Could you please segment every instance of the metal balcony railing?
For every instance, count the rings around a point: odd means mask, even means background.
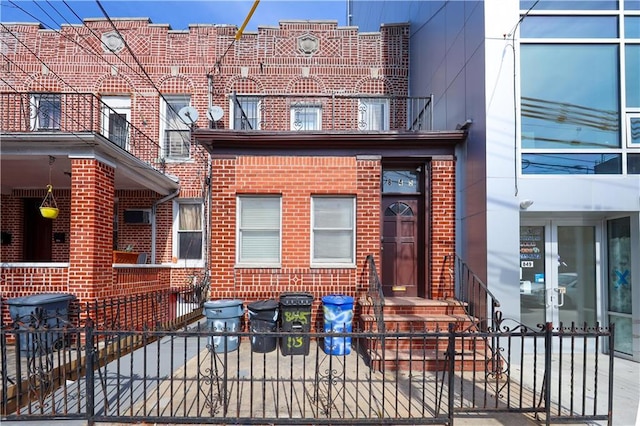
[[[416,97],[360,94],[231,94],[229,128],[236,130],[307,131],[428,131],[433,129],[432,97]],[[227,128],[214,122],[213,128]]]
[[[161,153],[160,145],[140,129],[131,124],[123,113],[110,107],[94,94],[90,93],[27,93],[5,92],[0,94],[0,131],[8,133],[14,133],[57,132],[75,134],[88,132],[100,134],[113,144],[155,167],[156,162]]]

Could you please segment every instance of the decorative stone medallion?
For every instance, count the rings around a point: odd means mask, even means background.
[[[318,51],[319,46],[319,42],[318,38],[310,34],[305,34],[297,38],[297,42],[299,51],[307,55],[310,55]]]
[[[103,50],[108,53],[117,53],[121,51],[124,47],[124,41],[118,32],[113,31],[108,33],[104,33],[101,38]]]

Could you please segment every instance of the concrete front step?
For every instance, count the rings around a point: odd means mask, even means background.
[[[386,333],[399,333],[416,334],[416,336],[410,335],[384,338],[384,349],[380,338],[365,339],[364,346],[366,352],[370,354],[372,365],[380,369],[441,371],[446,368],[445,350],[447,349],[449,324],[454,324],[456,332],[474,331],[476,320],[465,313],[465,303],[452,299],[436,300],[413,297],[385,297],[383,315]],[[484,355],[487,345],[484,339],[465,336],[465,338],[455,338],[455,349],[460,359],[459,368],[466,370],[484,369]],[[371,304],[365,298],[359,301],[361,312],[359,316],[361,329],[374,332],[378,332],[378,323]],[[473,356],[462,356],[462,354],[477,354]]]
[[[386,337],[384,340],[384,347],[389,350],[415,351],[428,350],[446,350],[449,343],[447,336],[434,337],[424,336],[414,337]],[[456,338],[454,341],[454,347],[456,351],[482,351],[488,346],[483,338]],[[381,350],[383,342],[381,338],[366,338],[360,343],[363,347],[369,350]]]
[[[388,314],[384,312],[384,320],[386,332],[447,332],[450,323],[455,324],[455,331],[468,330],[473,325],[474,321],[465,314],[457,314],[453,315],[443,314],[432,314],[428,315],[418,314]],[[364,329],[368,330],[377,331],[377,324],[375,315],[367,314],[361,314],[360,319]]]
[[[368,360],[372,368],[381,371],[447,371],[449,366],[445,351],[427,350],[417,351],[419,350],[408,351],[402,350],[398,351],[385,349],[384,354],[380,351],[371,351],[367,354]],[[455,366],[454,367],[455,371],[487,371],[491,369],[493,364],[483,351],[457,351],[454,357]]]
[[[384,310],[385,314],[413,314],[436,315],[444,314],[449,315],[465,315],[465,303],[454,299],[427,299],[415,297],[389,297],[384,299]],[[361,298],[358,303],[363,313],[368,313],[372,305],[370,301],[365,298]]]

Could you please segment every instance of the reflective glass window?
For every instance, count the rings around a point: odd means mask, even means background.
[[[628,114],[627,132],[628,146],[636,148],[640,148],[640,114]]]
[[[419,184],[418,172],[415,170],[384,170],[382,178],[382,189],[383,193],[419,193],[420,189]]]
[[[559,153],[555,154],[523,154],[522,159],[522,174],[619,174],[622,172],[621,165],[621,154],[601,154],[597,153],[581,154],[574,154]]]
[[[640,0],[625,0],[624,2],[624,6],[625,10],[640,10]]]
[[[611,16],[528,16],[521,22],[521,36],[528,38],[618,38],[618,32],[617,17]]]
[[[631,153],[627,155],[627,173],[630,174],[640,174],[640,153],[636,154],[631,154]]]
[[[625,38],[640,38],[640,16],[626,16],[624,21],[625,25]]]
[[[525,44],[521,46],[521,95],[522,149],[536,148],[581,149],[616,148],[620,146],[620,134],[618,51],[617,45],[607,45],[559,44],[555,45]]]
[[[625,45],[625,51],[626,55],[625,59],[626,81],[626,103],[627,107],[640,107],[640,44],[633,45]]]
[[[618,1],[614,0],[595,0],[591,1],[577,0],[520,0],[520,8],[523,10],[530,10],[533,6],[533,10],[614,10],[618,8]],[[625,4],[630,1],[626,0]]]

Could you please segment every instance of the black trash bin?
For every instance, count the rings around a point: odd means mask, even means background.
[[[281,325],[282,332],[287,332],[291,334],[282,335],[280,344],[282,355],[308,355],[310,343],[309,334],[311,326],[311,309],[313,301],[313,295],[309,293],[284,293],[280,295]]]
[[[7,299],[11,319],[21,324],[21,329],[35,328],[33,332],[19,332],[19,344],[21,352],[42,353],[50,352],[54,349],[59,349],[65,346],[65,340],[61,330],[49,330],[63,327],[69,323],[68,313],[70,301],[76,297],[72,294],[60,293],[42,293],[17,298]]]
[[[262,300],[251,303],[247,305],[250,324],[250,329],[252,333],[251,340],[251,347],[254,352],[265,353],[272,352],[277,347],[277,336],[268,334],[275,332],[277,327],[278,313],[278,302],[274,300]]]

